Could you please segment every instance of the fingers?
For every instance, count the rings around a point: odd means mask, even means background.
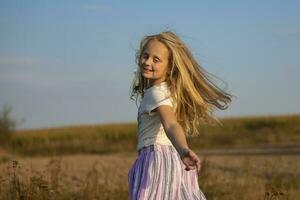
[[[196,161],[197,172],[198,171],[199,172],[201,168],[201,161],[198,157]]]
[[[200,160],[195,161],[197,162],[193,161],[185,163],[183,163],[187,166],[185,168],[188,172],[190,170],[197,169],[197,171],[199,171],[201,166],[200,164]]]
[[[184,169],[187,171],[193,170],[197,168],[194,166],[188,166]]]
[[[201,160],[198,158],[194,160],[191,159],[188,163],[188,161],[185,163],[184,163],[186,166],[186,168],[185,168],[187,171],[195,169],[199,172],[201,168]]]
[[[189,150],[188,155],[194,162],[196,162],[200,159],[198,157],[194,152],[190,151]]]
[[[186,166],[185,170],[187,171],[195,169],[196,169],[198,173],[199,172],[201,168],[201,161],[197,155],[191,150],[189,148],[189,151],[187,151],[184,157],[186,158],[182,158],[184,161],[184,163]]]
[[[201,167],[201,163],[200,159],[197,163],[197,171],[200,172]]]

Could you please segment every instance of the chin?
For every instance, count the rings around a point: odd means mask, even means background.
[[[146,74],[142,73],[142,76],[145,78],[151,78]]]

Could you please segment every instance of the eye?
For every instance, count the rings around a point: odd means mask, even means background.
[[[147,54],[145,52],[143,55],[142,53],[142,58],[147,58]]]
[[[160,61],[160,60],[156,58],[155,60],[154,58],[154,61],[155,63]]]

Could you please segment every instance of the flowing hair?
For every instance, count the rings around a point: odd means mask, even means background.
[[[169,65],[167,73],[166,80],[168,86],[172,97],[175,101],[175,114],[179,124],[180,124],[185,131],[185,136],[192,136],[199,135],[198,127],[200,123],[216,125],[216,124],[223,125],[221,121],[213,115],[214,108],[218,108],[223,110],[227,109],[233,95],[227,93],[219,88],[211,79],[212,76],[216,76],[208,72],[197,63],[187,46],[173,31],[165,31],[158,34],[144,36],[140,43],[140,47],[135,55],[135,61],[138,67],[134,73],[134,76],[130,90],[130,99],[138,101],[139,95],[143,98],[145,89],[148,87],[148,80],[142,76],[140,59],[143,52],[148,43],[152,40],[156,40],[163,43],[169,49]],[[223,106],[220,102],[224,104]]]

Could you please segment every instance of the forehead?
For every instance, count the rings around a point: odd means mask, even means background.
[[[161,42],[156,40],[152,40],[148,42],[145,47],[143,53],[145,53],[162,58],[168,58],[169,52],[167,47]]]

